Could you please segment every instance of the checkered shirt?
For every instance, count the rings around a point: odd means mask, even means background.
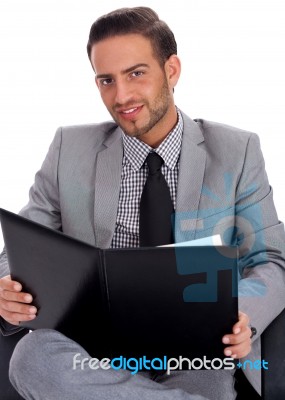
[[[131,137],[123,133],[123,143],[124,151],[122,168],[120,192],[116,224],[115,230],[111,245],[112,248],[139,247],[139,208],[142,191],[148,175],[148,168],[145,162],[147,156],[153,149],[145,143],[134,137]],[[173,204],[175,210],[176,202],[176,195],[179,167],[179,160],[181,148],[183,128],[183,120],[180,111],[178,110],[178,120],[177,124],[155,151],[162,157],[164,161],[161,170],[168,184]]]

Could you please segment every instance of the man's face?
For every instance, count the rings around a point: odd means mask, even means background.
[[[138,34],[130,34],[108,38],[92,46],[91,61],[96,74],[96,83],[99,89],[103,102],[113,118],[126,134],[144,139],[145,135],[163,128],[170,130],[173,126],[173,110],[175,110],[173,98],[173,74],[168,66],[168,60],[163,69],[155,57],[149,40]]]

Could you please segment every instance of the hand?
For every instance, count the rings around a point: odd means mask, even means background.
[[[236,358],[242,358],[248,355],[251,350],[251,336],[252,332],[249,326],[249,318],[246,313],[239,312],[239,320],[233,327],[233,333],[225,335],[222,339],[222,343],[229,345],[224,350],[224,354],[229,357]]]
[[[0,278],[0,316],[10,323],[14,325],[18,325],[22,321],[26,321],[33,320],[36,316],[37,308],[29,304],[34,300],[30,294],[22,292],[22,285],[18,282],[12,281],[10,275]]]

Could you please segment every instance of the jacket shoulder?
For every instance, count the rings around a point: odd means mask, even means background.
[[[257,134],[253,132],[239,128],[222,123],[207,120],[203,119],[195,119],[195,121],[198,125],[202,132],[204,136],[205,140],[214,139],[218,140],[235,141],[246,142],[252,137],[258,138]]]
[[[89,138],[102,141],[106,140],[118,127],[116,123],[112,121],[108,121],[106,122],[98,123],[77,125],[60,127],[58,130],[61,134],[64,139],[73,140],[78,137],[82,139],[81,140]]]

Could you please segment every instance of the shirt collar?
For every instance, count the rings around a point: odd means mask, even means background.
[[[163,159],[165,164],[169,169],[173,170],[178,160],[181,148],[183,128],[183,119],[181,113],[177,108],[178,121],[175,126],[163,141],[158,147],[159,148],[154,149],[145,143],[134,137],[129,136],[123,132],[123,138],[124,154],[127,159],[130,163],[133,170],[138,170],[142,167],[149,152],[154,151],[160,155]]]

